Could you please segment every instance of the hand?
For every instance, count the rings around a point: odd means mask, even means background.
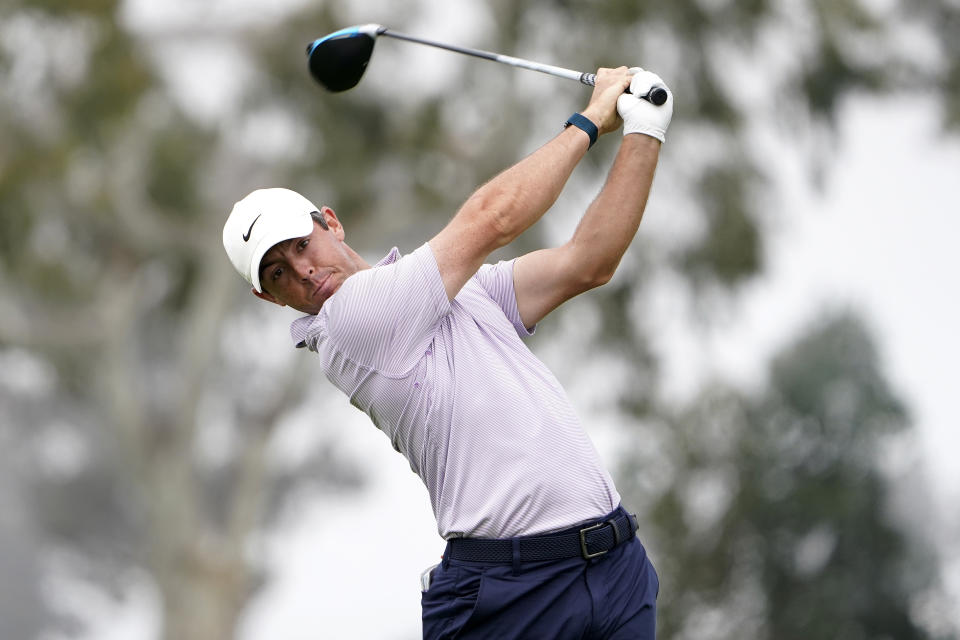
[[[633,76],[626,67],[620,67],[615,69],[599,68],[596,74],[596,83],[589,104],[581,113],[595,124],[598,128],[600,135],[619,129],[623,121],[617,111],[617,98],[625,92]]]
[[[650,136],[664,142],[666,131],[671,121],[674,101],[672,92],[658,75],[635,66],[628,71],[633,74],[630,86],[630,94],[622,94],[617,100],[617,110],[624,122],[624,135],[638,133]],[[659,86],[666,89],[668,96],[667,100],[663,105],[657,106],[646,100],[638,97],[647,94],[653,86]]]

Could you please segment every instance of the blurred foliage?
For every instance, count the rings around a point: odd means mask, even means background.
[[[266,575],[247,550],[251,537],[278,517],[288,500],[315,484],[349,491],[360,485],[359,475],[323,442],[291,468],[267,464],[267,444],[288,412],[299,407],[304,375],[301,366],[249,375],[250,336],[231,350],[224,341],[241,292],[218,244],[222,217],[259,163],[232,150],[230,132],[196,119],[171,92],[155,44],[122,22],[119,2],[5,4],[0,19],[5,37],[0,53],[0,117],[6,140],[0,151],[0,292],[0,354],[25,353],[27,365],[51,371],[23,401],[12,387],[0,387],[3,414],[2,433],[36,463],[17,467],[18,487],[31,507],[17,511],[16,529],[36,530],[37,571],[26,573],[15,564],[21,613],[0,618],[0,637],[34,637],[51,624],[67,634],[83,626],[83,612],[65,609],[44,586],[62,581],[91,581],[119,597],[132,570],[146,571],[161,597],[162,638],[231,638],[240,611]],[[291,171],[291,163],[273,162],[277,176]],[[204,413],[209,406],[220,407],[212,419]],[[50,561],[65,554],[69,562]]]
[[[0,440],[22,454],[14,497],[28,494],[32,509],[13,509],[16,527],[0,521],[0,540],[13,539],[10,549],[69,550],[73,571],[117,594],[128,569],[145,570],[161,595],[165,638],[228,638],[250,596],[270,577],[246,547],[307,484],[354,490],[363,480],[326,440],[294,467],[271,466],[266,449],[286,416],[314,400],[302,390],[309,365],[261,330],[265,317],[222,257],[219,229],[233,201],[258,186],[288,185],[337,209],[353,246],[381,255],[392,243],[410,251],[440,228],[475,187],[545,140],[588,95],[560,82],[550,97],[533,92],[529,74],[436,51],[436,67],[414,68],[411,46],[383,42],[360,88],[346,94],[324,95],[307,77],[302,45],[345,24],[376,21],[413,33],[434,7],[427,1],[380,7],[377,17],[344,0],[310,3],[289,16],[135,26],[117,0],[62,2],[15,0],[0,7],[0,318],[0,357],[44,373],[30,384],[0,377]],[[662,263],[624,261],[625,277],[590,295],[602,325],[589,349],[620,362],[632,382],[621,402],[644,448],[632,453],[621,472],[626,502],[643,505],[662,582],[663,637],[923,637],[908,604],[937,578],[884,517],[885,488],[872,456],[882,436],[906,428],[904,411],[879,374],[869,337],[853,317],[833,318],[771,364],[769,390],[755,398],[724,387],[707,391],[688,407],[662,406],[653,330],[636,318],[650,278],[667,271],[681,279],[698,302],[731,293],[764,269],[764,230],[777,189],[749,134],[758,123],[773,123],[800,140],[828,131],[847,97],[862,92],[934,95],[943,106],[945,128],[960,124],[960,12],[955,3],[839,0],[701,2],[496,0],[474,7],[483,16],[469,45],[583,69],[639,63],[662,74],[677,94],[677,108],[657,180],[690,198],[684,212],[700,230],[661,250]],[[0,615],[0,636],[22,637],[55,619],[68,631],[79,623],[48,607],[40,586],[52,569],[39,562],[16,565],[19,615]],[[197,72],[185,61],[211,43],[225,48],[231,61],[198,92],[225,93],[232,78],[239,88],[210,117],[174,79]],[[616,145],[599,144],[585,161],[571,185],[596,192]],[[796,144],[784,152],[817,154],[809,162],[829,162],[829,148]],[[543,244],[534,231],[515,244],[516,253]],[[750,87],[745,99],[734,82],[745,73]],[[930,45],[916,49],[904,32]],[[436,87],[435,74],[454,86]]]
[[[713,169],[702,176],[698,191],[708,220],[704,239],[701,244],[690,250],[685,257],[684,268],[696,282],[714,278],[726,285],[734,285],[741,279],[758,273],[761,269],[762,250],[760,232],[750,213],[752,199],[746,191],[750,186],[750,176],[743,175],[739,172],[749,171],[749,167],[733,166]]]
[[[884,438],[908,428],[907,414],[881,375],[875,349],[865,327],[852,314],[830,316],[773,359],[768,388],[752,397],[722,386],[709,389],[688,408],[669,410],[661,427],[668,451],[648,449],[639,440],[632,462],[623,469],[628,493],[645,504],[655,560],[661,575],[660,626],[663,637],[762,638],[932,638],[911,615],[936,574],[933,555],[905,536],[890,515],[887,482],[877,467]],[[654,459],[665,455],[672,460],[668,478],[657,477],[663,466]]]

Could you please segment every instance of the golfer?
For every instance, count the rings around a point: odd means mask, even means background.
[[[236,203],[222,232],[228,257],[259,298],[304,312],[290,327],[294,343],[316,353],[330,381],[384,433],[426,485],[440,534],[447,542],[442,562],[422,576],[423,638],[654,639],[658,578],[637,536],[637,520],[620,506],[620,497],[558,381],[522,342],[543,318],[565,301],[610,279],[637,230],[648,197],[661,144],[672,115],[673,97],[660,107],[638,97],[664,82],[650,71],[623,68],[599,70],[590,102],[552,140],[475,191],[441,232],[407,256],[395,249],[371,266],[345,242],[345,227],[335,212],[286,189],[258,189]],[[624,135],[605,184],[565,244],[495,264],[484,264],[491,252],[512,242],[553,205],[573,170],[599,136],[622,127]],[[383,544],[390,545],[390,522],[382,522]]]

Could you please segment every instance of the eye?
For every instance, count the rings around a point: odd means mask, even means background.
[[[281,267],[277,267],[272,271],[271,275],[271,279],[274,281],[278,280],[283,274],[283,268]]]
[[[298,242],[297,247],[301,251],[306,248],[306,247],[309,243],[309,238],[303,238]]]

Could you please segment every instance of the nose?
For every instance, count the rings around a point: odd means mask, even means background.
[[[315,270],[312,264],[306,258],[298,258],[292,265],[297,276],[303,281],[307,281],[313,277]]]

